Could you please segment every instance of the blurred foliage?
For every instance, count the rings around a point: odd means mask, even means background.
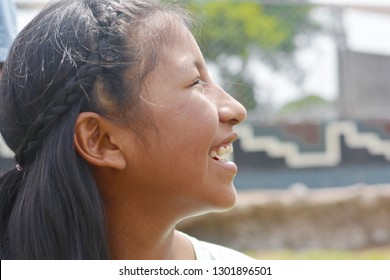
[[[319,96],[315,95],[308,95],[302,98],[288,103],[284,106],[282,108],[279,113],[284,113],[299,112],[305,110],[310,107],[319,107],[324,106],[331,105],[331,103],[325,99]]]
[[[213,1],[187,0],[190,8],[202,24],[202,30],[199,35],[199,40],[206,58],[212,61],[216,61],[219,56],[223,55],[239,56],[244,62],[248,62],[252,53],[262,54],[262,59],[271,65],[276,67],[278,60],[281,56],[290,55],[296,48],[296,44],[295,39],[298,34],[302,34],[318,30],[318,25],[311,21],[309,16],[310,6],[304,5],[293,6],[289,5],[263,5],[258,1]]]
[[[257,104],[255,97],[256,86],[255,79],[255,74],[248,69],[248,63],[252,60],[256,59],[266,64],[273,69],[279,71],[286,69],[295,76],[302,77],[301,73],[294,63],[293,55],[299,44],[303,42],[309,42],[310,35],[319,30],[319,26],[309,17],[311,6],[303,4],[299,5],[279,4],[269,5],[261,4],[261,1],[207,0],[187,0],[186,4],[195,16],[196,21],[200,22],[202,28],[200,32],[195,32],[200,46],[207,61],[212,64],[216,65],[220,75],[223,79],[222,86],[249,109],[254,109]],[[241,59],[240,65],[236,63],[232,67],[232,59]],[[300,40],[296,39],[300,36]]]

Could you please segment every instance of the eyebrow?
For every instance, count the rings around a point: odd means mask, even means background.
[[[191,69],[195,67],[198,71],[201,71],[202,67],[200,62],[197,60],[195,60],[190,63],[186,63],[178,68],[178,71],[181,72],[187,72]]]

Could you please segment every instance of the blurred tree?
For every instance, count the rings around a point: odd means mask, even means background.
[[[286,122],[315,122],[334,119],[337,115],[335,108],[334,103],[319,96],[314,94],[309,94],[305,96],[289,102],[282,107],[277,113],[278,121]]]
[[[292,55],[297,47],[298,40],[300,44],[304,41],[309,42],[309,35],[320,28],[312,20],[309,15],[311,7],[305,4],[299,5],[278,4],[264,5],[259,1],[205,0],[187,0],[185,2],[195,15],[195,19],[201,23],[202,30],[196,33],[201,48],[205,57],[208,62],[216,65],[223,80],[222,85],[224,87],[250,110],[256,107],[255,90],[254,76],[248,68],[248,62],[253,59],[258,59],[275,70],[281,71],[288,68],[291,75],[291,67],[296,68]],[[293,75],[299,76],[303,74],[297,68]],[[239,58],[240,63],[232,63]],[[300,36],[300,40],[296,39]]]
[[[331,102],[319,96],[315,95],[308,95],[304,97],[290,102],[283,106],[280,111],[281,114],[290,113],[297,113],[305,111],[309,108],[331,106]]]

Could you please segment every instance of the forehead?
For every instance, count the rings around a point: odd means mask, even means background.
[[[198,54],[200,53],[198,46],[190,30],[191,21],[186,14],[181,14],[180,11],[165,11],[158,11],[153,13],[139,22],[137,30],[137,39],[140,39],[139,59],[143,65],[147,67],[150,65],[152,70],[161,60],[166,60],[170,55],[172,51],[181,51],[186,48]],[[129,43],[131,45],[135,43],[130,40]]]
[[[170,29],[169,29],[167,35],[166,33],[165,42],[161,46],[159,58],[159,64],[164,64],[165,66],[175,68],[178,72],[183,73],[187,72],[195,67],[199,69],[204,62],[203,56],[195,39],[192,34],[185,25],[180,25]]]
[[[202,54],[194,37],[185,21],[179,15],[163,14],[159,14],[150,19],[144,31],[147,31],[144,43],[146,52],[144,58],[146,67],[151,66],[146,73],[144,86],[148,87],[153,83],[158,82],[163,79],[169,78],[172,82],[177,81],[187,73],[192,73],[200,69],[205,69],[205,63]]]
[[[191,32],[184,26],[177,26],[174,28],[169,30],[169,32],[165,33],[163,43],[158,46],[158,51],[156,59],[155,66],[146,78],[144,85],[145,92],[142,94],[152,97],[151,95],[158,98],[175,89],[181,89],[183,85],[187,85],[193,79],[206,71],[205,61],[196,41]]]
[[[179,13],[172,11],[158,11],[147,17],[140,23],[139,28],[140,35],[146,39],[143,43],[151,43],[159,47],[170,47],[174,41],[182,36],[186,36],[191,33],[189,30],[189,25],[188,21],[185,16]]]

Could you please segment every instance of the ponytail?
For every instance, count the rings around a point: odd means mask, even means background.
[[[15,168],[0,178],[1,247],[2,257],[13,259],[107,259],[108,255],[103,208],[99,193],[88,166],[74,151],[72,138],[68,134],[73,134],[74,124],[80,109],[80,105],[74,106],[65,118],[61,119],[59,125],[54,128],[44,141],[43,148],[37,155],[33,163],[25,170],[19,171]]]
[[[19,172],[15,167],[6,173],[0,177],[0,259],[8,259],[12,258],[10,254],[9,245],[9,239],[8,230],[9,218],[13,209],[14,203],[23,178],[23,173]]]

